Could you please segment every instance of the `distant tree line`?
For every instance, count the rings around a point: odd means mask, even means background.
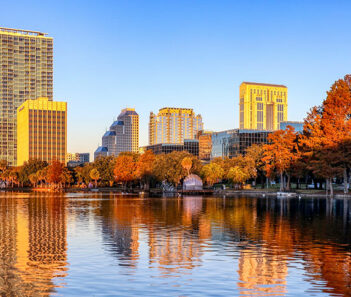
[[[9,187],[17,187],[30,186],[34,187],[47,186],[57,188],[72,186],[87,187],[88,185],[110,187],[119,185],[124,188],[137,186],[143,189],[149,189],[150,185],[155,186],[163,181],[167,182],[176,186],[180,185],[186,176],[192,173],[199,175],[205,184],[210,187],[219,182],[225,182],[233,185],[237,188],[242,188],[249,180],[256,184],[258,180],[262,187],[272,180],[279,180],[281,191],[290,191],[292,178],[298,187],[302,181],[313,180],[325,185],[327,193],[334,195],[333,181],[338,180],[343,182],[344,193],[348,192],[351,164],[351,75],[346,75],[344,79],[340,79],[332,85],[321,105],[311,108],[304,121],[304,128],[302,133],[295,132],[293,127],[288,126],[286,130],[278,130],[268,136],[268,144],[253,145],[246,150],[245,154],[231,159],[227,158],[215,158],[205,165],[196,157],[187,152],[174,152],[167,154],[154,155],[152,151],[147,151],[143,154],[133,153],[122,153],[118,156],[98,157],[95,161],[73,169],[69,169],[57,161],[49,163],[37,160],[30,160],[20,167],[8,167],[5,161],[0,161],[0,179]]]

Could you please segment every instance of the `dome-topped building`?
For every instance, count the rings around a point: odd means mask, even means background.
[[[198,175],[194,174],[190,174],[184,179],[183,184],[183,190],[202,190],[203,188],[203,184],[202,180]]]

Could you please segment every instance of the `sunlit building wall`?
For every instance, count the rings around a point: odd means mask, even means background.
[[[197,136],[199,143],[199,159],[203,161],[209,161],[211,157],[212,145],[212,131],[202,131],[204,130],[200,131],[199,132]]]
[[[203,130],[203,126],[202,119],[201,115],[196,115],[192,109],[184,108],[176,108],[167,107],[160,109],[158,114],[150,113],[149,130],[149,145],[161,144],[183,144],[185,139],[196,139],[197,132]]]
[[[94,153],[94,159],[100,156],[116,156],[122,152],[130,152],[139,153],[139,116],[134,108],[124,108],[121,112],[116,121],[113,122],[108,131],[106,131],[102,138],[102,146],[99,146]]]
[[[240,86],[239,119],[240,117],[240,129],[276,130],[280,130],[280,122],[287,120],[288,96],[287,86],[281,85],[247,82],[243,82]]]
[[[49,101],[53,99],[53,38],[44,33],[33,31],[4,28],[0,28],[0,79],[1,83],[0,94],[0,160],[7,160],[10,165],[16,165],[17,157],[16,109],[27,99],[35,99],[39,97],[47,97]]]
[[[26,101],[17,109],[17,140],[18,138],[17,153],[18,158],[17,162],[17,166],[21,166],[26,161],[30,159],[36,159],[51,162],[53,159],[65,164],[67,148],[67,103],[63,102],[49,101],[49,98],[37,98],[39,99]]]

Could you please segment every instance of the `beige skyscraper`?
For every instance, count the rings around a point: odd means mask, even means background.
[[[263,83],[243,82],[240,86],[240,113],[239,111],[240,119],[240,129],[275,130],[280,130],[280,122],[287,120],[287,115],[288,101],[287,103],[288,92],[287,87],[283,85],[267,84]]]
[[[197,132],[203,130],[203,126],[202,119],[201,115],[196,115],[192,109],[184,108],[174,108],[167,107],[160,109],[157,115],[152,112],[150,113],[149,130],[149,145],[160,144],[160,143],[167,144],[183,144],[185,139],[196,139]]]
[[[16,165],[17,155],[16,157],[17,143],[16,112],[18,107],[26,100],[31,99],[33,100],[39,97],[47,97],[50,102],[53,98],[53,38],[44,33],[33,31],[4,28],[0,28],[0,160],[6,159],[10,165]]]

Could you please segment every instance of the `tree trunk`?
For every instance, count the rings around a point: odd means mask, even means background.
[[[329,184],[329,180],[327,177],[326,182],[326,196],[328,196]]]
[[[332,179],[331,177],[329,182],[330,188],[330,195],[333,196],[333,190]]]
[[[347,192],[348,194],[348,182],[347,173],[347,169],[345,168],[344,167],[343,174],[344,190],[345,195]]]
[[[291,185],[290,186],[291,178],[289,173],[287,176],[287,190],[290,191]]]
[[[280,172],[280,191],[283,191],[284,189],[284,179],[283,172]]]

